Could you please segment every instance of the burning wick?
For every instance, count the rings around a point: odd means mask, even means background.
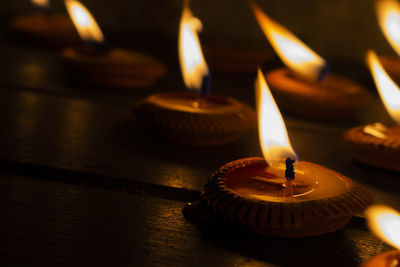
[[[101,53],[105,53],[109,51],[110,49],[104,38],[104,40],[101,42],[100,42],[85,40],[83,41],[84,45],[90,49],[92,49],[97,52]]]
[[[285,177],[280,177],[275,174],[269,173],[268,171],[262,176],[258,176],[250,177],[251,182],[259,182],[264,184],[276,186],[279,190],[283,189],[283,197],[293,197],[294,193],[294,187],[301,188],[306,188],[310,185],[300,180],[292,181],[295,179],[294,164],[297,161],[288,157],[285,161],[286,166],[285,171]]]
[[[289,180],[293,180],[295,178],[294,167],[295,160],[288,157],[285,162],[286,166],[285,177]]]
[[[295,160],[288,157],[285,161],[286,166],[285,175],[286,179],[285,196],[289,197],[293,196],[293,187],[292,182],[295,178],[294,166]]]
[[[317,79],[318,82],[322,81],[330,74],[331,70],[330,66],[327,62],[322,69],[321,69]]]
[[[202,84],[201,88],[200,95],[195,102],[193,102],[192,106],[195,108],[199,108],[204,106],[205,98],[210,94],[211,90],[211,83],[212,77],[211,73],[208,73],[208,74],[204,76],[202,80]]]
[[[210,94],[211,90],[211,84],[212,76],[210,72],[208,74],[203,77],[201,89],[201,96],[204,97],[205,97]]]

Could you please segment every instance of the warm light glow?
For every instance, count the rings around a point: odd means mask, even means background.
[[[282,116],[270,91],[263,75],[260,69],[258,69],[258,75],[255,84],[257,108],[258,115],[259,137],[261,147],[265,159],[270,165],[275,162],[282,162],[288,157],[294,159],[298,159],[290,143]]]
[[[65,0],[66,7],[69,14],[82,40],[92,42],[99,42],[97,43],[103,42],[104,38],[103,34],[101,30],[93,17],[85,6],[78,1],[74,0]]]
[[[374,52],[370,50],[367,54],[367,63],[372,74],[377,88],[380,96],[387,110],[392,118],[400,125],[400,92],[399,88],[389,76],[383,68],[377,56]]]
[[[324,59],[313,51],[295,36],[280,24],[270,18],[252,1],[250,1],[251,7],[262,30],[278,55],[285,65],[295,73],[309,80],[316,81],[320,79],[327,65]]]
[[[49,0],[31,0],[32,3],[37,6],[42,8],[46,8],[50,6]]]
[[[369,124],[363,127],[364,134],[365,133],[366,133],[377,138],[382,139],[386,139],[387,137],[385,133],[388,129],[386,126],[378,122],[377,123]]]
[[[197,32],[201,31],[202,27],[201,21],[198,18],[194,17],[186,2],[185,2],[180,23],[178,46],[179,60],[184,83],[188,89],[200,89],[202,84],[203,79],[208,73],[208,68],[203,55]]]
[[[390,0],[378,0],[376,3],[376,8],[378,20],[380,27],[386,38],[398,55],[400,55],[400,4],[398,1]]]
[[[393,209],[389,207],[385,206],[379,206],[375,205],[367,209],[366,213],[368,220],[368,224],[371,230],[376,235],[385,242],[398,249],[400,249],[400,213]]]

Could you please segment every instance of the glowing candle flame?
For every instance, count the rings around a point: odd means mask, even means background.
[[[398,249],[400,249],[400,213],[393,209],[389,207],[385,206],[380,206],[376,205],[369,208],[366,213],[368,220],[368,225],[372,232],[385,242]]]
[[[294,159],[298,159],[290,143],[284,122],[280,112],[260,69],[258,69],[258,73],[255,85],[258,117],[259,133],[259,139],[263,154],[265,159],[270,165],[275,162],[282,162],[288,157]]]
[[[367,63],[374,79],[377,88],[380,96],[388,112],[393,119],[399,124],[400,122],[400,92],[399,88],[389,76],[383,68],[377,56],[374,52],[370,50],[367,54]]]
[[[49,0],[31,0],[32,4],[41,8],[48,8],[50,5]]]
[[[386,38],[392,47],[399,56],[400,54],[400,4],[398,1],[390,0],[380,0],[376,2],[376,9],[378,20],[379,25]]]
[[[82,40],[90,42],[95,42],[100,43],[104,41],[104,37],[102,32],[97,23],[86,7],[78,1],[74,0],[65,0],[65,4],[68,12]]]
[[[276,52],[285,65],[295,73],[304,78],[313,81],[320,80],[326,72],[327,68],[327,64],[326,61],[313,51],[288,30],[270,18],[252,1],[250,2],[253,12],[262,30]]]
[[[197,32],[201,31],[202,27],[201,21],[198,18],[194,17],[191,11],[188,7],[188,4],[186,0],[183,10],[180,23],[178,46],[179,60],[184,83],[188,89],[200,89],[202,85],[203,77],[207,75],[209,71],[202,52]]]

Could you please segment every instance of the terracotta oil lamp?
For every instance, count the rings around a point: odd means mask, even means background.
[[[365,164],[400,171],[400,165],[399,167],[400,157],[400,91],[398,87],[385,71],[377,56],[373,51],[369,51],[367,55],[367,63],[372,74],[380,96],[391,118],[396,122],[395,125],[384,125],[381,123],[375,123],[356,127],[351,129],[345,133],[345,139],[351,146],[353,150],[355,159],[360,162]]]
[[[61,58],[74,75],[97,86],[116,87],[128,88],[141,87],[153,85],[159,77],[165,74],[166,70],[162,63],[150,56],[126,49],[112,48],[107,47],[104,36],[96,21],[84,5],[75,0],[65,0],[65,4],[68,12],[83,42],[82,46],[68,48],[64,49],[61,54]]]
[[[138,103],[135,108],[137,116],[151,128],[165,137],[181,143],[192,145],[207,146],[225,144],[234,141],[245,131],[254,127],[256,123],[256,116],[254,111],[246,105],[232,98],[210,95],[211,76],[206,62],[204,58],[197,33],[202,27],[201,22],[198,18],[194,17],[186,0],[180,21],[178,45],[179,60],[185,87],[193,92],[181,92],[161,93],[149,96]]]
[[[399,250],[390,251],[379,254],[368,261],[362,264],[361,267],[400,267],[400,214],[395,210],[389,207],[385,206],[378,205],[374,205],[367,210],[366,213],[368,220],[369,227],[374,234],[378,236],[381,240]]]
[[[12,34],[25,40],[29,40],[30,42],[59,47],[76,44],[79,43],[79,37],[75,28],[71,20],[67,14],[52,12],[49,0],[31,0],[31,2],[35,11],[27,14],[16,17],[10,24],[10,30]]]
[[[348,178],[334,171],[313,163],[299,160],[290,143],[282,117],[261,71],[259,69],[256,85],[259,137],[264,158],[259,157],[247,158],[229,162],[217,170],[210,178],[202,191],[200,201],[186,206],[183,211],[188,218],[199,219],[198,214],[208,214],[203,210],[207,210],[213,215],[234,223],[240,224],[254,230],[261,235],[284,237],[297,237],[317,235],[334,231],[344,226],[354,214],[361,212],[372,203],[371,196],[357,184]]]
[[[389,74],[396,82],[400,82],[400,58],[398,55],[400,55],[400,40],[399,36],[400,26],[400,2],[393,0],[377,0],[376,3],[376,11],[379,25],[384,35],[391,46],[394,50],[396,52],[397,56],[383,55],[379,57],[381,63],[385,69]]]
[[[329,73],[329,68],[327,62],[308,47],[288,30],[277,22],[267,16],[254,1],[250,1],[251,8],[262,30],[272,46],[282,61],[286,66],[286,68],[276,69],[266,73],[266,79],[281,108],[291,111],[296,114],[326,119],[340,119],[355,116],[358,110],[368,102],[369,98],[368,92],[358,84],[346,78]]]

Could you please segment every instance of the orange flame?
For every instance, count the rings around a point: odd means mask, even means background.
[[[31,0],[32,3],[37,6],[42,8],[46,8],[50,6],[49,0]]]
[[[379,25],[384,35],[392,47],[399,56],[400,54],[400,4],[398,1],[390,0],[380,0],[376,2],[376,9],[378,20]]]
[[[263,154],[265,159],[270,165],[275,162],[282,162],[288,157],[294,159],[298,159],[290,143],[287,132],[286,127],[281,114],[260,69],[258,69],[258,75],[255,84],[259,131],[259,139]]]
[[[367,63],[374,79],[377,88],[380,96],[384,104],[386,109],[392,118],[399,124],[400,122],[400,92],[399,88],[389,76],[382,66],[376,54],[371,49],[367,54]]]
[[[366,210],[366,215],[368,219],[368,225],[372,232],[385,242],[398,249],[400,249],[400,213],[390,207],[384,206],[375,205]]]
[[[191,11],[188,7],[188,3],[186,0],[185,2],[180,22],[178,45],[179,60],[184,83],[188,89],[200,89],[202,84],[203,77],[207,75],[209,71],[203,55],[197,32],[201,31],[202,27],[201,21],[198,18],[194,17]]]
[[[91,42],[95,42],[100,43],[104,41],[104,37],[102,32],[97,23],[86,7],[83,4],[76,0],[65,0],[65,4],[68,12],[82,40]]]
[[[259,7],[259,6],[252,1],[249,1],[254,14],[262,30],[276,52],[285,65],[295,73],[300,76],[308,80],[315,81],[319,80],[327,65],[326,61],[313,51],[293,34],[281,25],[267,16]]]

